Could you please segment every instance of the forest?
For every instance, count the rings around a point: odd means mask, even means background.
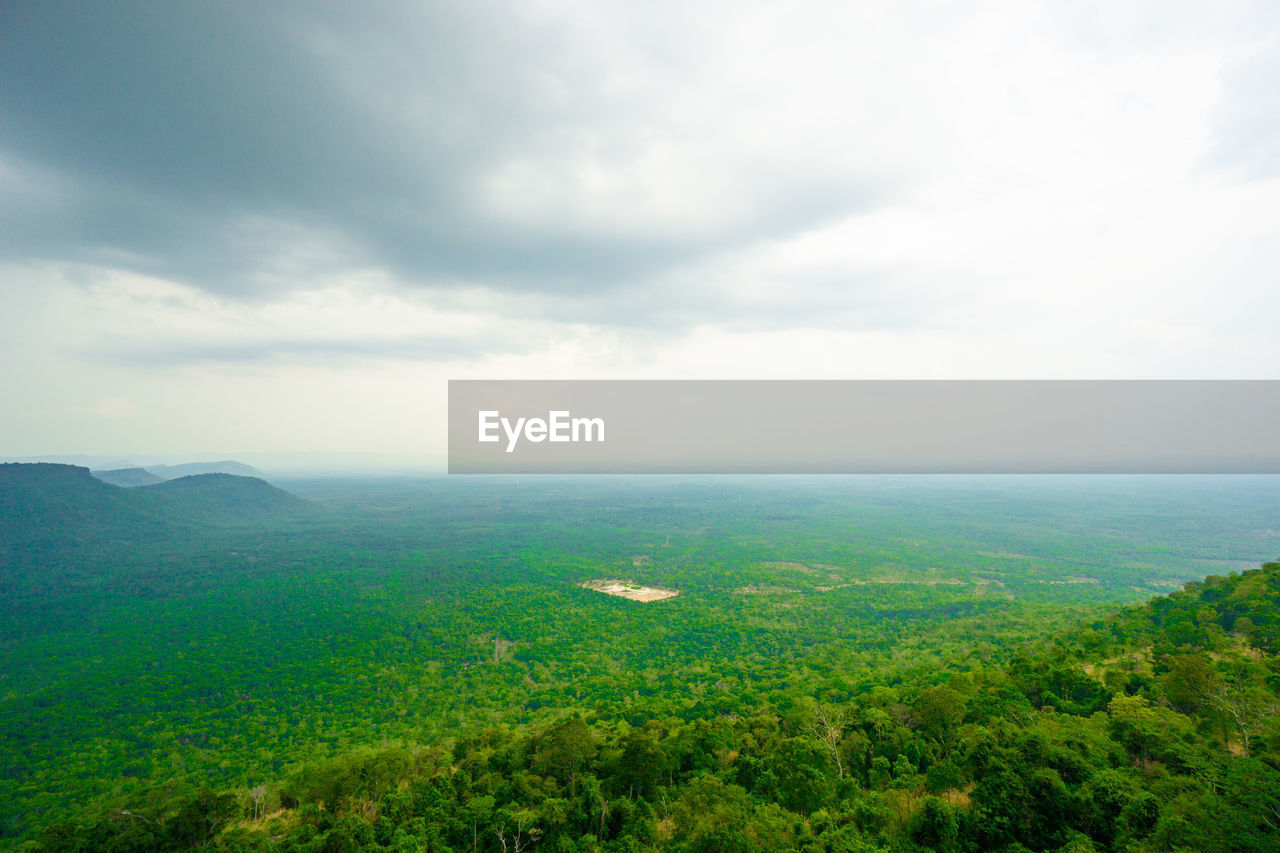
[[[1264,477],[635,477],[409,478],[276,481],[208,474],[122,489],[71,466],[0,465],[0,844],[13,850],[580,851],[1220,851],[1280,849],[1280,562],[1280,479]],[[581,585],[602,578],[679,592],[661,601],[629,601]]]

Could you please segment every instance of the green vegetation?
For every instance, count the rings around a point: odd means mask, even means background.
[[[556,478],[295,482],[305,504],[257,480],[219,475],[122,490],[66,466],[6,466],[0,473],[4,665],[0,687],[0,798],[8,843],[34,850],[1100,850],[1274,850],[1280,821],[1280,565],[1229,572],[1279,551],[1280,485],[1270,478],[866,478],[794,479]],[[682,591],[652,604],[599,595],[576,584],[602,576]],[[1151,595],[1209,574],[1166,598]]]

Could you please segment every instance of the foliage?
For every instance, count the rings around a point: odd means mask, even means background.
[[[1279,564],[1194,582],[1174,594],[1113,611],[1136,596],[1137,578],[1189,577],[1189,557],[1141,551],[1155,542],[1204,549],[1214,536],[1197,500],[1155,495],[1139,483],[1120,498],[1085,489],[925,482],[908,490],[882,489],[883,481],[687,482],[556,480],[294,484],[315,499],[303,509],[290,501],[237,516],[234,493],[158,508],[59,470],[0,499],[7,528],[23,531],[3,564],[5,610],[0,792],[10,844],[32,850],[868,850],[1211,851],[1276,849],[1280,823]],[[649,605],[610,597],[576,585],[603,576],[681,590],[678,597]],[[1249,482],[1242,492],[1273,512],[1275,493]],[[80,528],[62,539],[32,530],[40,518],[61,520],[41,530]],[[1052,583],[1090,571],[1098,583]]]

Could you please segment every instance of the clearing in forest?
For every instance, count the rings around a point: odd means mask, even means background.
[[[674,590],[642,586],[629,581],[613,579],[599,579],[580,583],[579,586],[595,591],[636,601],[646,602],[659,601],[677,596],[679,592]]]

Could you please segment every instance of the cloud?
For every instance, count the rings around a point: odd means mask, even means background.
[[[170,369],[177,367],[206,364],[247,365],[298,364],[345,366],[356,366],[363,362],[391,360],[441,362],[477,359],[496,354],[518,354],[526,349],[514,342],[425,336],[403,338],[376,337],[363,339],[273,340],[231,341],[222,342],[154,341],[139,345],[99,346],[82,350],[81,356],[99,364]]]
[[[848,136],[862,99],[853,91],[828,111],[796,107],[846,88],[838,74],[824,81],[796,55],[769,54],[770,15],[759,14],[722,32],[720,13],[688,17],[677,4],[654,6],[655,25],[623,4],[187,4],[125,3],[9,6],[5,28],[25,34],[0,56],[3,173],[32,176],[0,206],[1,248],[12,259],[106,263],[241,298],[306,286],[315,277],[380,268],[404,285],[444,290],[477,286],[508,293],[589,296],[623,290],[715,253],[793,234],[876,207],[901,179],[880,162],[857,162],[867,148]],[[869,121],[860,131],[866,139],[882,134]],[[824,57],[837,47],[830,39],[818,47]]]
[[[1271,320],[1280,310],[1280,189],[1274,85],[1280,20],[1275,3],[1249,0],[1171,7],[1166,2],[706,2],[579,0],[437,2],[1,3],[0,106],[0,388],[7,403],[0,439],[39,449],[205,446],[363,448],[368,434],[416,447],[416,423],[438,416],[446,378],[771,377],[1269,377],[1279,368]],[[64,418],[107,395],[129,401],[145,417],[101,418],[92,432]]]
[[[1274,30],[1233,58],[1223,74],[1224,94],[1215,107],[1211,146],[1204,159],[1208,168],[1232,171],[1247,181],[1280,178],[1280,94],[1275,83],[1280,79],[1280,40]]]

